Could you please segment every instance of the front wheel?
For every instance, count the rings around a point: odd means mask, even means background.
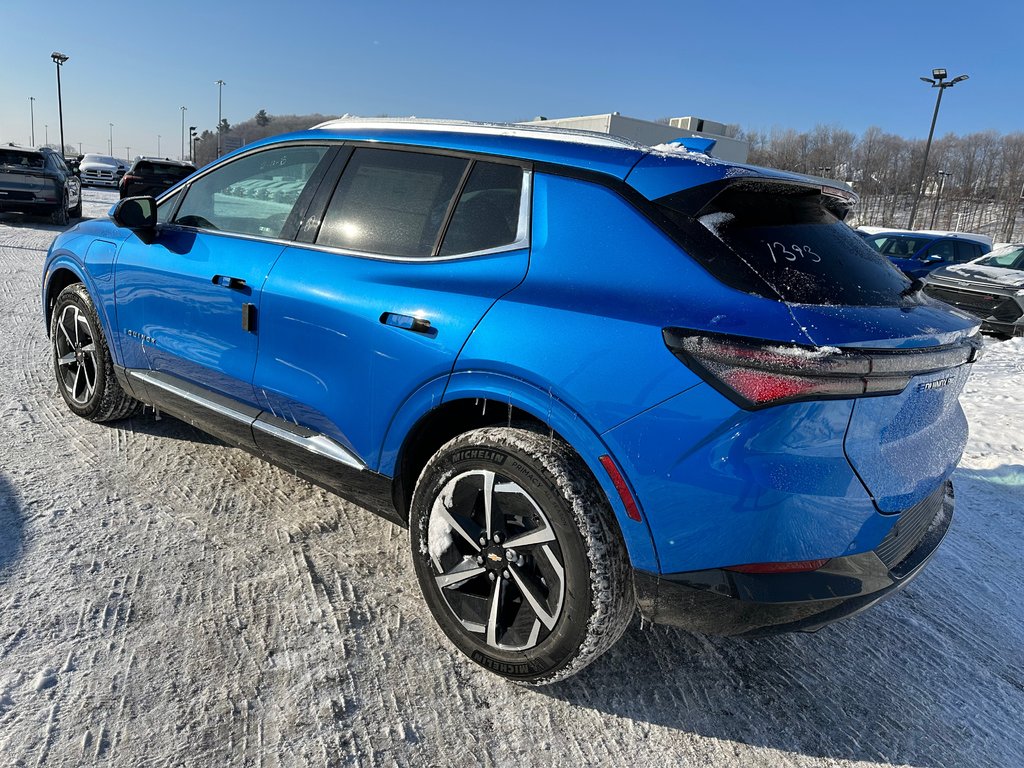
[[[418,580],[431,613],[450,640],[473,661],[495,673],[521,683],[546,684],[572,676],[617,642],[632,616],[634,605],[628,558],[609,505],[582,460],[562,440],[527,428],[482,428],[457,437],[442,447],[425,466],[414,492],[410,517],[411,546]]]
[[[50,332],[54,370],[60,393],[71,411],[94,422],[112,421],[133,415],[141,410],[141,404],[122,389],[114,374],[113,363],[94,305],[84,285],[75,283],[64,288],[57,298],[51,319]]]

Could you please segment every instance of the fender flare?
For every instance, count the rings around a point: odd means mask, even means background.
[[[378,472],[394,477],[397,458],[406,437],[417,423],[438,405],[458,400],[488,399],[499,411],[504,404],[523,410],[551,428],[569,443],[587,465],[612,507],[634,568],[659,573],[658,559],[646,517],[639,522],[629,518],[624,505],[611,479],[598,460],[601,455],[615,455],[586,420],[546,389],[519,378],[491,372],[478,371],[456,371],[449,377],[440,377],[425,384],[406,400],[393,419],[383,442]]]

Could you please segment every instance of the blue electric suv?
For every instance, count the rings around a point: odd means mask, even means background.
[[[968,427],[957,399],[979,350],[978,320],[926,296],[842,221],[855,201],[846,189],[797,175],[719,161],[685,142],[652,148],[601,134],[492,124],[342,120],[248,146],[195,173],[160,196],[123,199],[105,220],[85,221],[56,238],[45,261],[41,296],[59,391],[72,413],[99,422],[134,416],[149,403],[408,527],[414,566],[427,606],[452,644],[488,670],[523,683],[546,683],[572,675],[615,643],[633,614],[703,632],[746,634],[815,629],[881,600],[916,576],[946,534],[954,507],[949,479],[965,445]]]

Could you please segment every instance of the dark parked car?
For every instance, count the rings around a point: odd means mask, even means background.
[[[149,403],[351,499],[410,529],[410,554],[426,604],[450,641],[477,664],[520,682],[548,683],[576,672],[616,642],[637,608],[648,619],[704,632],[740,634],[816,629],[894,594],[922,570],[952,523],[951,477],[967,440],[967,424],[958,399],[980,347],[977,319],[929,298],[842,222],[855,200],[849,190],[822,180],[715,160],[692,145],[658,149],[603,134],[507,125],[341,120],[249,145],[184,180],[158,198],[123,198],[107,219],[86,222],[55,240],[44,263],[41,307],[49,332],[56,385],[70,412],[97,422],[127,418]]]
[[[82,209],[80,181],[76,175],[68,168],[60,154],[49,148],[35,149],[8,144],[0,147],[0,211],[14,211],[37,215],[48,215],[54,224],[66,225],[71,217],[80,217]]]
[[[968,233],[933,231],[887,230],[863,235],[866,242],[876,250],[889,258],[895,266],[912,278],[920,278],[943,265],[963,263],[974,260],[991,250],[991,241],[989,237]]]
[[[1024,244],[1019,243],[1006,246],[968,264],[948,266],[934,271],[924,279],[924,290],[928,295],[953,305],[982,319],[982,329],[997,336],[1008,337],[1024,335]]]
[[[136,196],[157,196],[195,171],[195,166],[191,163],[158,158],[137,158],[129,170],[121,179],[119,186],[121,198]]]

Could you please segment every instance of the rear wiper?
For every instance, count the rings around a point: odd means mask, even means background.
[[[913,278],[912,283],[899,294],[903,298],[909,297],[921,291],[924,286],[924,281],[920,278]]]

